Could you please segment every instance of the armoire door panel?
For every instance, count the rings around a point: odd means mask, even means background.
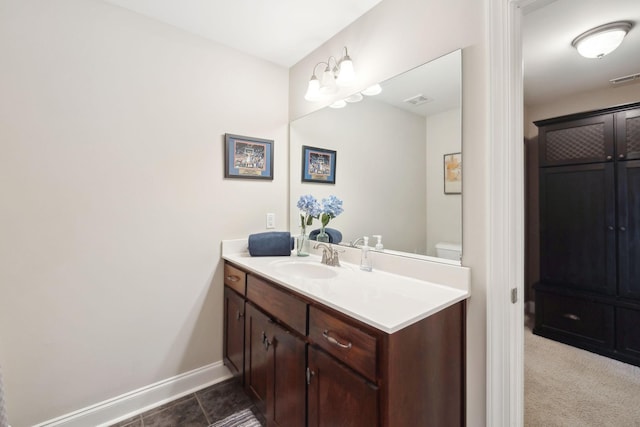
[[[628,298],[640,298],[640,160],[618,162],[618,267],[619,295]]]
[[[611,295],[616,292],[616,239],[614,168],[613,163],[599,163],[595,164],[541,168],[540,177],[541,282],[548,284],[553,284],[572,289],[589,291]]]
[[[640,109],[633,109],[616,113],[616,154],[618,160],[627,160],[640,159]]]
[[[608,114],[593,117],[583,118],[545,126],[539,129],[540,153],[540,166],[549,166],[612,161],[614,153],[614,128],[612,115]]]

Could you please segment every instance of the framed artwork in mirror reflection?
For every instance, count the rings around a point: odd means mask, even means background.
[[[444,194],[461,194],[462,176],[462,165],[461,152],[446,154],[444,156],[443,168],[444,172]]]
[[[273,180],[273,140],[242,136],[227,133],[225,136],[225,178],[236,178]]]
[[[326,149],[307,146],[302,146],[302,182],[315,182],[320,183],[335,184],[336,168],[336,161],[337,155],[336,151]]]

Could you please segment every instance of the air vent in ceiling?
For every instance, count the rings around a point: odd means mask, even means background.
[[[619,84],[629,82],[638,79],[640,79],[640,73],[630,75],[616,78],[610,80],[611,85],[612,84]]]
[[[432,99],[428,98],[421,94],[419,94],[412,97],[403,100],[403,102],[411,104],[415,106],[417,106],[432,101]]]

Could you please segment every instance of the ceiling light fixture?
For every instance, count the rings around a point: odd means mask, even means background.
[[[625,21],[618,21],[600,26],[587,31],[575,38],[571,43],[583,57],[590,58],[601,58],[615,50],[622,42],[626,35],[632,27],[632,23]]]
[[[320,62],[315,65],[310,79],[305,97],[306,101],[318,101],[325,95],[331,95],[338,92],[339,87],[346,87],[351,85],[355,82],[356,77],[352,61],[348,54],[347,48],[344,46],[344,56],[338,61],[332,56],[325,62]],[[325,67],[320,80],[316,77],[316,70],[319,65],[324,65]]]

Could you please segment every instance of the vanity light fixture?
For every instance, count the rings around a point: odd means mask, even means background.
[[[356,78],[352,60],[348,54],[347,48],[344,46],[344,54],[339,61],[332,56],[325,62],[320,62],[315,65],[310,79],[305,97],[306,101],[317,101],[321,99],[323,95],[331,95],[337,93],[339,88],[348,86],[354,83]],[[325,67],[320,79],[316,77],[316,70],[319,65],[324,65]]]
[[[359,92],[357,92],[352,95],[344,99],[347,103],[355,103],[359,102],[363,100],[363,95]]]
[[[363,95],[370,96],[374,96],[380,94],[382,91],[382,87],[377,83],[371,86],[370,86],[361,92]]]
[[[590,58],[601,58],[615,50],[622,42],[626,35],[632,27],[632,23],[627,21],[619,21],[599,26],[583,33],[574,39],[571,43],[583,57]]]
[[[344,100],[338,100],[328,106],[331,108],[337,109],[344,108],[347,104],[345,100]]]

